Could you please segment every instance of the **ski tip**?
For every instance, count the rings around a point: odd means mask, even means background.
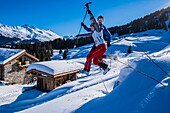
[[[103,75],[105,75],[112,69],[108,68],[103,72]]]

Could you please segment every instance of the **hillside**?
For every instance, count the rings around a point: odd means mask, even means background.
[[[140,18],[136,19],[129,23],[125,25],[112,27],[110,28],[109,29],[112,34],[116,34],[115,33],[119,35],[119,36],[122,35],[131,33],[135,33],[149,30],[154,29],[163,29],[167,31],[170,26],[170,7],[164,9],[162,9],[150,14]]]
[[[103,112],[112,113],[126,113],[124,112],[131,113],[169,113],[170,111],[169,106],[169,99],[168,95],[170,94],[170,86],[169,88],[170,79],[167,75],[151,62],[143,52],[143,51],[147,51],[147,52],[156,63],[160,66],[170,75],[170,58],[169,60],[170,54],[170,43],[169,38],[170,32],[165,32],[153,30],[141,33],[137,33],[136,36],[127,37],[120,42],[115,44],[112,49],[118,52],[121,62],[125,62],[130,65],[136,69],[141,71],[155,78],[163,83],[167,87],[164,87],[160,84],[159,84],[143,75],[127,67],[120,69],[118,81],[120,78],[121,84],[106,96],[99,98],[94,99],[81,107],[74,113],[105,113]],[[132,45],[135,51],[131,54],[127,55],[123,54],[125,52],[123,45],[125,46]],[[117,44],[120,44],[119,48],[123,51],[117,51]],[[149,36],[141,36],[144,34],[149,34]],[[115,65],[117,68],[117,62]]]
[[[112,69],[105,75],[102,75],[102,71],[92,64],[91,75],[87,76],[82,74],[78,74],[78,80],[71,82],[65,84],[48,93],[38,91],[38,90],[31,87],[34,85],[22,85],[4,86],[2,83],[0,87],[1,92],[0,97],[0,110],[2,113],[11,112],[30,113],[34,112],[53,113],[93,113],[114,113],[112,112],[119,113],[170,113],[169,103],[170,87],[169,88],[170,78],[149,60],[143,52],[147,52],[150,57],[170,75],[170,42],[169,38],[170,32],[166,32],[163,30],[149,30],[149,31],[138,33],[132,36],[127,37],[119,41],[114,43],[111,47],[109,47],[106,53],[118,57],[118,60],[124,63],[128,64],[137,69],[149,75],[162,82],[166,87],[164,87],[160,84],[149,78],[135,71],[123,64],[115,60],[105,59],[105,63],[106,61]],[[68,56],[66,60],[70,60],[79,63],[84,64],[86,57],[92,46],[91,44],[77,48],[73,49],[69,49]],[[53,60],[61,59],[63,54],[56,54],[53,56]],[[132,47],[133,53],[127,55],[127,49],[130,44]],[[121,84],[114,89],[114,84],[119,80]],[[148,34],[148,36],[144,36],[144,34]],[[29,88],[31,90],[24,91]]]

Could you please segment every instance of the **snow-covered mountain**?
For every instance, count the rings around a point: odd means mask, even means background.
[[[76,37],[72,35],[70,36],[63,36],[63,38],[68,39],[74,39]]]
[[[21,40],[38,40],[43,42],[44,41],[48,41],[52,40],[51,41],[58,38],[62,38],[62,37],[53,32],[49,30],[44,30],[31,26],[30,26],[26,24],[22,26],[11,26],[0,24],[0,35],[4,36],[8,38],[17,38]]]

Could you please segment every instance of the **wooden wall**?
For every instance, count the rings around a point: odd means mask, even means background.
[[[42,76],[40,73],[37,77],[37,88],[42,91],[47,91],[47,92],[52,90],[59,86],[64,84],[69,81],[73,81],[77,79],[77,72],[75,73],[68,74],[61,76],[53,78],[55,77]]]

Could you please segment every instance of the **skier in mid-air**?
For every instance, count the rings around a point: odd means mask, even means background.
[[[94,64],[97,65],[104,70],[103,74],[106,74],[110,69],[106,63],[101,60],[102,55],[103,56],[107,49],[110,45],[111,34],[110,33],[107,29],[102,23],[104,22],[104,18],[103,16],[99,16],[97,20],[96,22],[96,20],[89,8],[89,4],[91,4],[91,2],[85,4],[86,9],[86,13],[85,16],[83,20],[83,22],[85,18],[87,13],[91,16],[90,17],[91,24],[89,29],[82,21],[81,26],[83,26],[85,30],[92,33],[92,37],[94,41],[94,45],[91,50],[89,54],[87,56],[85,64],[84,69],[79,72],[84,73],[88,75],[90,71],[92,60]],[[106,46],[105,41],[103,37],[104,33],[106,35],[107,39],[107,44]]]
[[[95,27],[95,23],[92,23],[89,28],[83,23],[80,24],[84,27],[84,29],[87,31],[92,33],[92,36],[94,41],[94,45],[91,50],[89,54],[87,56],[85,65],[84,70],[81,71],[81,72],[86,74],[89,75],[90,70],[92,61],[93,59],[93,63],[96,65],[97,65],[104,70],[103,74],[106,74],[110,69],[107,64],[101,61],[100,59],[106,51],[108,45],[109,48],[110,44],[110,39],[111,35],[110,33],[103,24],[102,24],[104,20],[103,16],[99,16],[98,18],[98,22],[100,31],[97,31]],[[103,34],[106,34],[107,38],[107,46],[106,46],[105,42],[106,43],[103,37]]]

